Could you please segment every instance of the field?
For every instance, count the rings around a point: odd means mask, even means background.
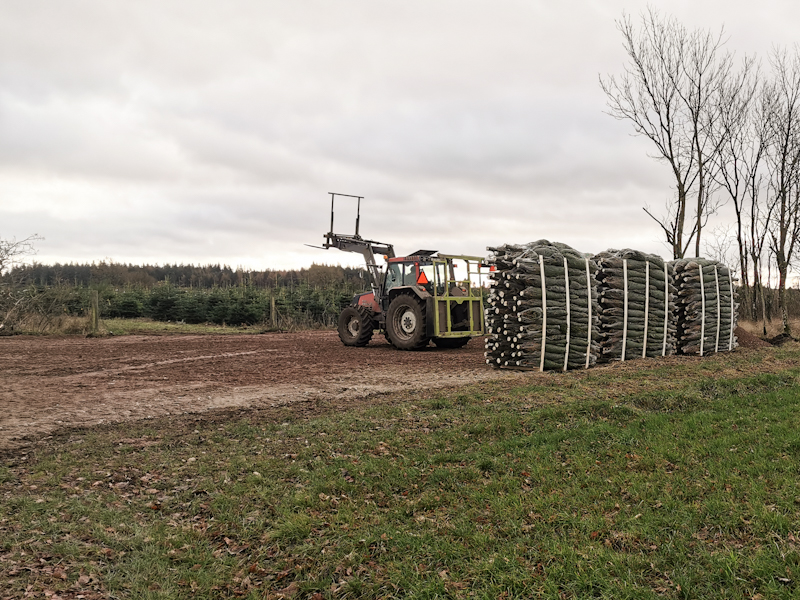
[[[460,350],[439,350],[432,346],[422,353],[397,352],[378,336],[366,349],[343,347],[334,331],[306,331],[294,333],[270,333],[259,335],[131,335],[104,338],[16,336],[0,339],[0,450],[26,445],[26,438],[38,439],[60,428],[196,413],[222,408],[273,408],[299,403],[312,408],[320,405],[345,407],[362,401],[368,396],[410,388],[421,389],[468,383],[502,375],[485,367],[482,340],[474,340]],[[170,327],[164,323],[156,331]]]
[[[781,347],[747,348],[703,359],[686,357],[619,363],[581,372],[541,374],[492,371],[484,365],[479,339],[457,351],[396,352],[380,340],[363,349],[343,348],[333,332],[320,331],[291,334],[233,335],[136,335],[99,338],[0,337],[0,598],[363,598],[794,598],[800,591],[800,435],[798,429],[800,346],[791,342]]]

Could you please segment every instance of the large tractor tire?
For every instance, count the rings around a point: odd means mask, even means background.
[[[468,343],[471,338],[469,337],[441,338],[436,337],[438,338],[433,338],[433,342],[437,347],[445,349],[451,349],[460,348],[464,346]]]
[[[426,313],[424,301],[408,294],[401,294],[391,301],[386,314],[386,332],[391,344],[400,350],[418,350],[428,345],[430,339],[426,334]]]
[[[362,347],[367,345],[372,337],[375,324],[370,312],[367,308],[360,306],[349,306],[344,309],[340,315],[338,323],[338,333],[342,343],[346,346],[351,346]]]

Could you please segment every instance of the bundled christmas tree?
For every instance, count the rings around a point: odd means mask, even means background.
[[[671,268],[657,255],[643,253],[635,250],[626,249],[601,252],[593,257],[598,266],[597,278],[599,306],[601,361],[619,360],[670,355],[675,353],[676,331],[675,288],[672,284]]]
[[[567,245],[541,240],[523,245],[507,245],[487,248],[491,253],[486,262],[496,268],[491,277],[493,285],[488,299],[485,318],[487,327],[486,356],[487,363],[496,367],[547,370],[563,370],[589,367],[596,364],[600,348],[598,342],[599,328],[596,282],[594,277],[597,267],[595,262]]]
[[[731,270],[721,262],[699,258],[689,258],[674,261],[670,264],[674,272],[674,284],[677,289],[676,307],[677,323],[677,348],[679,353],[703,355],[716,352],[733,350],[738,344],[734,333],[737,322],[737,307]]]

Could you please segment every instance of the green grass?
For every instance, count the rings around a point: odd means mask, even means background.
[[[800,350],[796,346],[669,364],[641,363],[643,369],[614,369],[530,378],[530,385],[515,387],[500,382],[406,398],[348,412],[309,417],[285,409],[279,420],[257,412],[201,420],[157,421],[73,432],[24,457],[11,457],[0,470],[0,597],[53,592],[69,597],[176,598],[264,597],[333,598],[796,598],[800,584],[800,431],[798,427]]]

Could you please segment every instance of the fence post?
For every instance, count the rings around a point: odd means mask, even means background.
[[[96,290],[91,290],[91,297],[90,320],[91,334],[94,336],[98,335],[99,331],[99,292]]]
[[[277,320],[276,305],[275,296],[271,294],[270,299],[270,313],[271,323],[272,329],[277,329]]]

